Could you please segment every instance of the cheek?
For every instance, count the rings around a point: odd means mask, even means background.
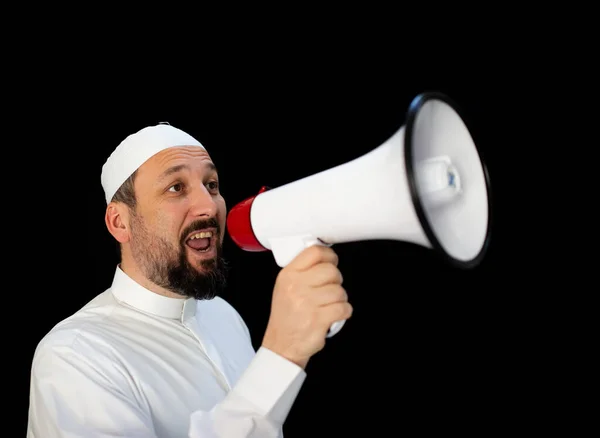
[[[221,198],[217,201],[218,211],[218,215],[221,228],[223,230],[222,234],[224,234],[224,231],[226,227],[226,222],[227,212],[226,201],[222,198]]]
[[[153,233],[169,240],[173,239],[173,234],[176,229],[176,224],[174,221],[174,217],[170,212],[166,211],[155,216],[152,221],[152,227]]]

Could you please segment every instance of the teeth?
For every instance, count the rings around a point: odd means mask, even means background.
[[[197,233],[191,236],[191,239],[208,238],[212,237],[212,232],[199,232],[201,233]]]

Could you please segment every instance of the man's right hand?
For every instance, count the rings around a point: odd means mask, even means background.
[[[285,267],[278,274],[273,293],[271,311],[262,344],[261,345],[304,368],[310,358],[324,347],[326,336],[330,327],[334,322],[349,319],[352,314],[352,307],[349,303],[346,291],[342,286],[343,279],[338,267],[338,256],[329,246],[315,245],[307,248],[300,253]]]

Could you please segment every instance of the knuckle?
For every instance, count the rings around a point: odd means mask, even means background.
[[[342,275],[339,269],[333,264],[328,264],[326,270],[328,278],[336,282],[341,284],[342,280]]]
[[[335,301],[347,301],[347,294],[346,290],[343,287],[339,286],[334,288],[334,293],[333,293]]]
[[[352,307],[348,302],[344,302],[340,307],[340,311],[341,311],[343,317],[347,318],[347,317],[351,316],[352,311]]]
[[[312,258],[313,256],[313,261],[316,261],[321,258],[324,252],[325,247],[324,247],[320,245],[312,245],[309,250],[310,250],[310,254]]]
[[[343,316],[346,317],[350,316],[351,306],[346,302],[345,301],[341,307]]]
[[[335,251],[329,246],[323,245],[313,245],[312,247],[314,251],[315,256],[319,257],[320,258],[326,257],[336,259],[337,255]]]
[[[347,303],[339,303],[339,304],[336,308],[335,314],[334,316],[334,320],[339,320],[346,319],[349,315],[349,309],[347,305]]]
[[[305,268],[303,269],[309,269],[318,263],[321,258],[319,250],[320,249],[316,246],[312,246],[305,249]]]
[[[334,265],[330,264],[326,264],[323,269],[324,269],[324,273],[328,279],[335,279],[339,276],[337,268]]]
[[[347,317],[350,318],[352,316],[353,312],[353,307],[350,303],[346,303]]]

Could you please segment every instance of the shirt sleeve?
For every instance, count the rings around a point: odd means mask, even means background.
[[[38,347],[33,360],[30,385],[30,400],[27,438],[73,438],[77,437],[104,438],[121,436],[150,438],[157,437],[150,414],[150,407],[145,405],[144,398],[137,394],[126,373],[115,372],[115,364],[78,348],[76,343],[46,342]],[[223,401],[217,404],[209,411],[197,411],[190,414],[189,438],[231,438],[280,437],[282,426],[306,377],[304,370],[269,350],[260,348],[241,377]]]
[[[262,346],[244,373],[223,402],[209,412],[195,411],[191,417],[189,438],[204,437],[280,437],[283,424],[286,419],[306,376],[304,370],[273,352]]]

